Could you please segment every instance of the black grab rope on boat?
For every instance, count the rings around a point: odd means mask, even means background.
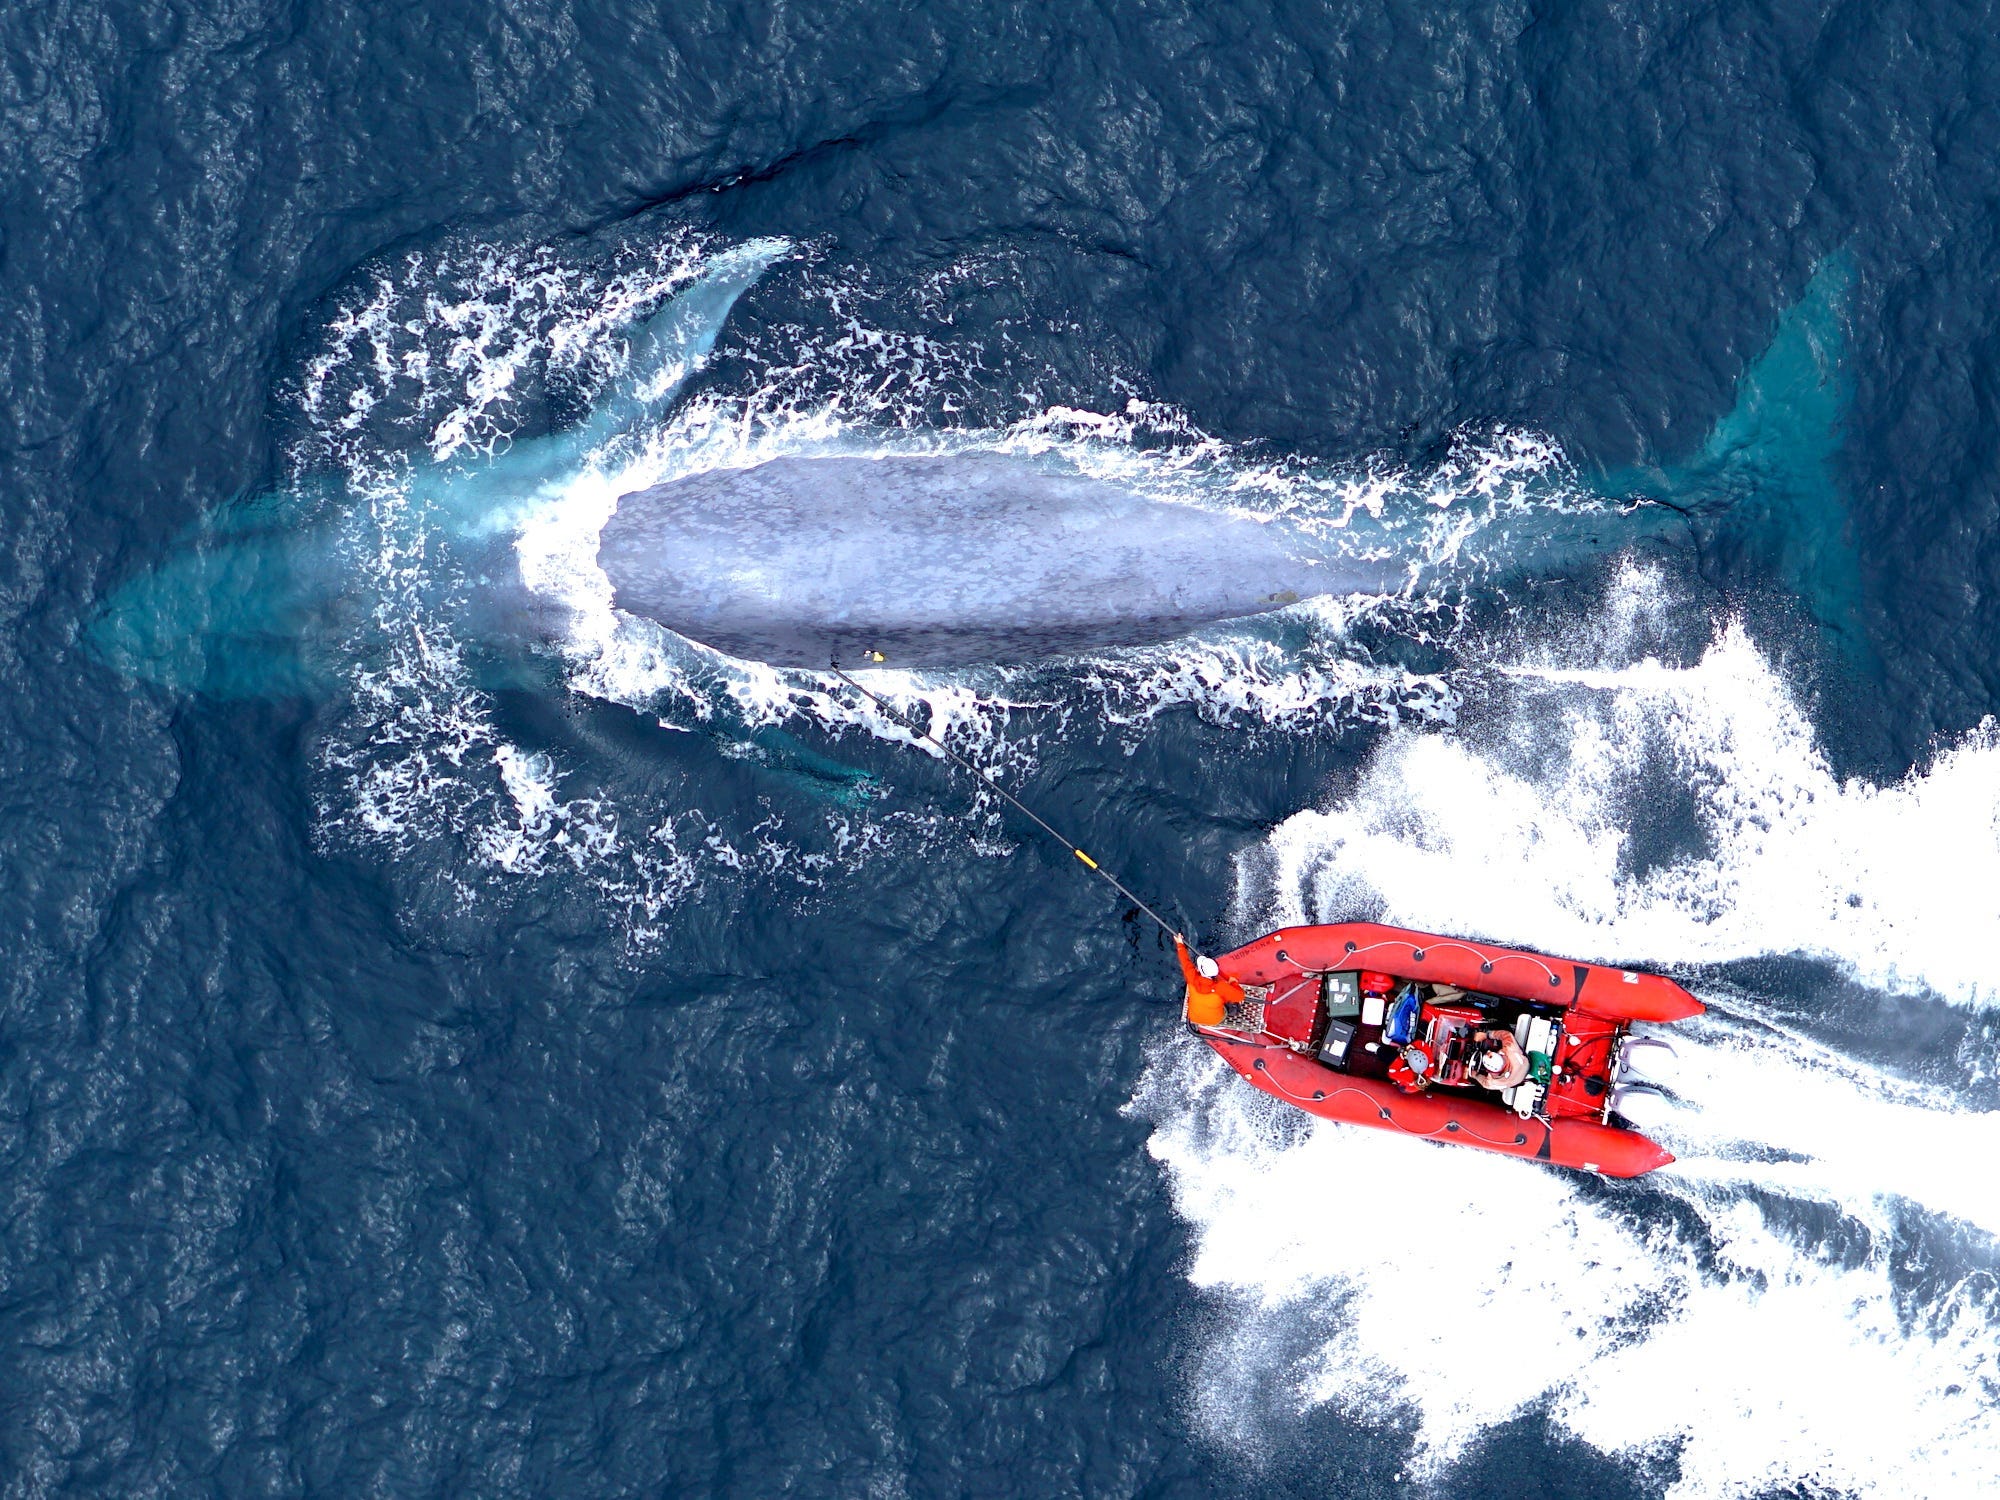
[[[991,776],[930,733],[907,720],[891,705],[840,668],[836,661],[829,664],[832,673],[870,700],[901,728],[928,741],[942,753],[1027,817],[1052,838],[1061,844],[1089,870],[1107,882],[1149,917],[1176,942],[1184,941],[1180,932],[1106,870],[1083,849],[1069,840],[1051,825],[995,781]]]

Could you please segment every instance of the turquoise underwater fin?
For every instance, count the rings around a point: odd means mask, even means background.
[[[885,796],[885,788],[879,776],[817,752],[795,736],[771,725],[753,729],[744,740],[716,736],[724,754],[752,762],[780,781],[785,782],[813,800],[853,809]]]
[[[740,244],[711,258],[700,278],[629,335],[627,370],[597,404],[580,429],[584,450],[593,450],[628,434],[660,413],[707,360],[734,305],[770,265],[790,251],[789,241],[765,238]]]

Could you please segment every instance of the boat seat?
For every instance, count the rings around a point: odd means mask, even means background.
[[[1524,1052],[1553,1055],[1556,1027],[1553,1021],[1524,1012],[1515,1022],[1514,1033]],[[1523,1119],[1531,1117],[1540,1103],[1546,1087],[1531,1078],[1515,1087],[1501,1092],[1501,1097]]]

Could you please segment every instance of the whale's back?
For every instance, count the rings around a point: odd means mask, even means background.
[[[1340,584],[1301,553],[1297,538],[1269,524],[1148,498],[1105,481],[1042,472],[1026,462],[986,455],[912,458],[780,458],[750,469],[712,471],[626,495],[601,534],[598,559],[622,608],[731,654],[781,665],[817,667],[879,650],[893,664],[935,666],[1007,661],[1165,640],[1207,622],[1256,614]]]

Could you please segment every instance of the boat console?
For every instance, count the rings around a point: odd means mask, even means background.
[[[1521,1001],[1400,980],[1388,993],[1363,994],[1360,970],[1296,974],[1250,994],[1228,1021],[1229,1029],[1268,1035],[1329,1067],[1358,1076],[1388,1079],[1404,1047],[1420,1047],[1425,1061],[1424,1086],[1477,1092],[1478,1033],[1510,1028],[1531,1063],[1531,1076],[1517,1087],[1487,1092],[1525,1118],[1535,1113],[1545,1099],[1562,1031],[1559,1022]]]

